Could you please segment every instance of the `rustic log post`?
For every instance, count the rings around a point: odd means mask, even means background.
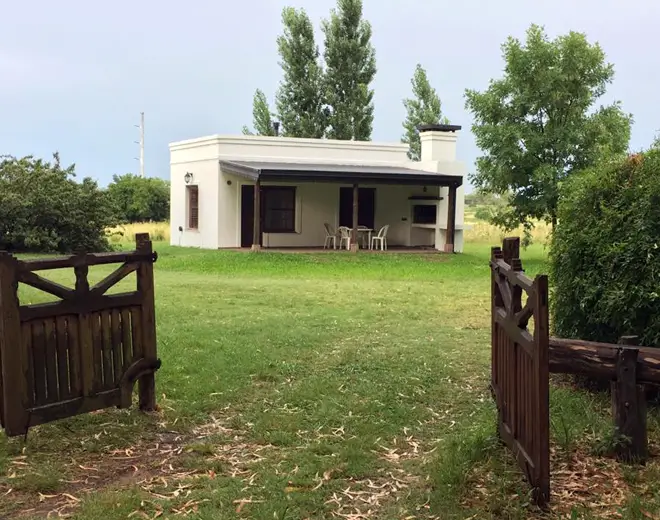
[[[24,349],[21,334],[21,327],[18,298],[17,262],[15,258],[6,252],[0,252],[0,371],[0,384],[2,388],[0,392],[3,402],[0,411],[3,415],[2,422],[8,435],[21,435],[27,433],[29,416],[27,410],[29,400],[27,382],[30,368],[27,364],[28,356]]]
[[[351,242],[350,251],[357,252],[359,248],[358,239],[358,218],[359,210],[358,204],[359,196],[359,188],[358,184],[353,184],[353,210],[352,221]]]
[[[157,361],[156,325],[155,318],[155,303],[153,269],[153,264],[151,260],[142,260],[137,271],[137,289],[142,298],[141,314],[142,318],[143,356],[147,361]],[[151,371],[139,378],[139,408],[144,411],[152,411],[156,409],[155,372]],[[136,250],[141,253],[153,254],[152,245],[148,233],[136,234]]]
[[[611,398],[615,437],[625,437],[616,443],[616,455],[619,460],[644,463],[648,456],[647,424],[645,390],[644,385],[637,385],[637,363],[639,350],[635,348],[619,348],[617,353],[616,366],[616,380],[611,383]],[[622,336],[618,343],[622,345],[632,345],[636,343],[637,336]]]

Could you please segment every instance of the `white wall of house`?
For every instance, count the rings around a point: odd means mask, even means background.
[[[309,162],[335,164],[362,164],[400,166],[453,175],[465,175],[465,166],[455,160],[456,135],[440,132],[428,132],[429,136],[422,135],[422,162],[412,162],[407,159],[407,146],[399,143],[382,143],[253,136],[214,136],[178,142],[170,144],[171,182],[171,243],[175,245],[208,248],[231,248],[240,246],[241,230],[241,186],[251,182],[221,170],[219,162],[223,160]],[[376,190],[376,226],[390,225],[388,240],[391,245],[434,245],[441,250],[444,245],[447,215],[446,187],[440,190],[445,199],[438,203],[437,226],[412,226],[410,195],[423,193],[423,187],[375,185]],[[339,215],[339,185],[327,183],[301,183],[297,188],[296,234],[265,233],[263,239],[264,247],[302,247],[322,245],[324,240],[324,221],[337,226]],[[198,185],[199,203],[199,229],[189,229],[186,173],[193,174],[189,185]],[[455,250],[462,251],[463,191],[461,186],[457,199],[457,230]],[[427,187],[427,193],[437,195],[439,188]]]

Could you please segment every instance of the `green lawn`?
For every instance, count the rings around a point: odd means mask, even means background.
[[[226,519],[419,518],[529,518],[537,513],[527,505],[526,486],[512,460],[496,440],[494,408],[488,389],[490,322],[488,246],[469,245],[463,255],[250,254],[177,249],[157,244],[156,289],[159,355],[164,363],[156,378],[160,411],[148,416],[135,411],[108,410],[32,429],[27,440],[0,438],[0,515],[43,518],[51,511],[81,519],[172,518]],[[561,383],[552,389],[553,469],[553,518],[584,518],[581,504],[590,505],[594,513],[615,512],[619,502],[623,518],[651,518],[660,508],[653,482],[659,469],[652,462],[641,472],[596,455],[608,442],[607,398],[578,392]],[[544,269],[544,251],[537,245],[524,253],[524,266],[531,275]],[[651,439],[657,438],[658,418],[655,412],[648,414]],[[23,301],[35,301],[35,294],[26,290]],[[57,273],[54,277],[67,282],[72,276]],[[108,269],[98,269],[93,275],[100,278]]]

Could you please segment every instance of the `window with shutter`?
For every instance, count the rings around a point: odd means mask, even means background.
[[[263,223],[263,232],[268,233],[295,233],[296,193],[296,186],[263,186],[261,192]]]
[[[191,186],[187,186],[188,204],[188,229],[198,229],[199,225],[199,215],[198,192],[198,186],[195,185]]]

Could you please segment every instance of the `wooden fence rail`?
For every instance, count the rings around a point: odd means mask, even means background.
[[[153,410],[155,406],[155,371],[161,366],[157,355],[154,298],[153,263],[158,259],[147,234],[138,234],[136,238],[136,250],[132,252],[75,255],[55,259],[21,260],[0,251],[0,424],[10,436],[25,434],[31,426],[111,406],[130,407],[134,382],[139,381],[139,405],[142,410]],[[59,298],[55,302],[27,305],[20,305],[18,294],[19,282]],[[40,276],[37,271],[72,268],[75,274],[75,288],[70,288]],[[116,270],[91,287],[88,278],[89,266],[121,263]],[[134,271],[137,281],[135,290],[116,294],[106,293]]]
[[[552,373],[578,374],[594,378],[614,380],[617,378],[617,368],[618,350],[623,349],[633,349],[638,351],[637,364],[637,383],[645,383],[660,384],[660,349],[651,347],[628,346],[605,343],[551,337],[549,345],[550,349],[549,366]]]

